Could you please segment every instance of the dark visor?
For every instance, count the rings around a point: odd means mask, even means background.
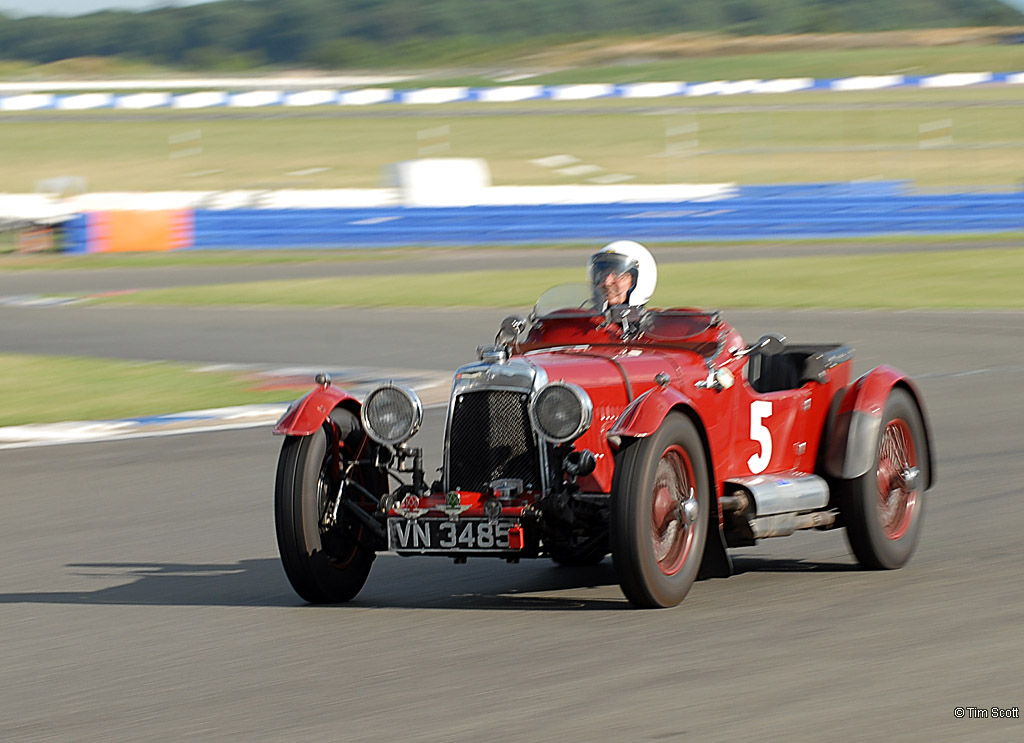
[[[637,264],[635,260],[627,256],[611,252],[594,254],[591,258],[589,268],[589,279],[593,285],[602,285],[610,275],[615,278],[636,268]]]

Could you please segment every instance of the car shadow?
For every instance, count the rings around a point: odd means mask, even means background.
[[[618,581],[610,557],[590,568],[558,566],[543,558],[512,565],[492,560],[475,560],[459,566],[443,558],[406,559],[390,554],[379,555],[362,592],[352,601],[334,608],[387,609],[610,611],[632,608],[618,587]],[[39,604],[90,605],[266,607],[324,608],[310,606],[291,589],[278,558],[240,560],[236,563],[177,563],[143,562],[74,563],[67,565],[67,576],[86,590],[0,593],[0,604],[34,603]],[[733,556],[734,575],[749,573],[851,572],[861,570],[856,564],[753,556]],[[88,591],[88,585],[99,583],[103,586]]]
[[[732,555],[733,570],[736,575],[744,573],[797,573],[818,572],[829,573],[858,572],[863,569],[854,562],[833,562],[761,556],[740,556]]]
[[[476,564],[456,565],[438,558],[409,560],[392,555],[378,556],[365,587],[355,600],[335,607],[382,608],[502,610],[610,610],[630,607],[621,595],[610,559],[597,566],[582,568],[559,567],[544,559],[513,566],[491,560],[477,560]],[[236,563],[182,563],[136,562],[75,563],[67,565],[67,577],[86,588],[81,590],[0,593],[0,604],[127,605],[139,606],[310,607],[291,589],[278,558],[240,560]],[[86,590],[89,584],[103,583],[94,590]]]

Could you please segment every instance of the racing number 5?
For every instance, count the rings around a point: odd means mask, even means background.
[[[760,453],[751,456],[747,461],[748,467],[753,474],[759,474],[766,469],[770,461],[772,453],[772,444],[771,433],[762,421],[772,415],[772,401],[758,400],[751,403],[750,410],[751,423],[750,430],[750,439],[760,444]]]

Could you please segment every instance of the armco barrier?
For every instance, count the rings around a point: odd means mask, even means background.
[[[598,242],[622,236],[656,243],[689,240],[720,240],[1024,232],[1024,193],[918,195],[901,193],[897,184],[867,184],[853,189],[843,183],[793,186],[743,187],[736,196],[709,202],[672,202],[615,204],[442,207],[393,207],[342,209],[260,210],[194,211],[191,249],[351,248],[360,247]],[[89,251],[87,233],[80,217],[71,223],[66,243],[71,251]]]

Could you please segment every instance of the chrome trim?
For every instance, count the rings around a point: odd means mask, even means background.
[[[545,385],[533,393],[529,402],[528,412],[531,424],[537,434],[544,440],[554,444],[561,444],[573,441],[583,435],[590,427],[593,417],[593,402],[584,389],[577,385],[563,380],[558,380]],[[551,387],[564,387],[574,394],[580,402],[582,413],[581,420],[573,432],[568,437],[558,438],[549,437],[538,423],[536,413],[536,407],[540,394]]]
[[[411,439],[419,431],[423,417],[423,408],[421,400],[411,388],[392,382],[388,382],[376,386],[366,395],[360,408],[360,419],[363,427],[369,437],[379,443],[389,446],[395,446]],[[402,437],[392,440],[387,440],[379,436],[369,423],[366,417],[366,412],[369,406],[368,404],[374,395],[386,389],[393,389],[399,391],[413,404],[413,418],[410,423],[407,433]]]
[[[742,486],[753,498],[756,517],[785,513],[810,511],[823,508],[828,504],[829,490],[827,482],[822,478],[813,474],[793,474],[788,475],[774,474],[729,478],[727,483]]]
[[[450,459],[450,445],[451,427],[456,401],[459,396],[471,392],[495,390],[519,392],[530,396],[549,382],[546,371],[522,357],[514,357],[501,363],[476,362],[459,367],[455,372],[447,411],[443,450],[443,467],[442,480],[445,491],[450,489],[449,474],[451,466]],[[547,447],[534,428],[533,435],[540,456],[541,488],[542,494],[547,494],[551,488]]]

